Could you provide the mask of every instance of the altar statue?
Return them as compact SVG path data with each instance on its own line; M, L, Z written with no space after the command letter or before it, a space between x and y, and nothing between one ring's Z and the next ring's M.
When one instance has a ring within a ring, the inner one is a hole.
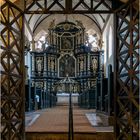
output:
M94 72L96 72L98 66L97 63L98 63L96 58L93 58L92 61L92 67Z
M54 19L50 22L49 26L49 29L51 29L55 27L55 19Z
M37 60L37 71L40 72L41 72L42 68L42 60L43 59L39 58Z

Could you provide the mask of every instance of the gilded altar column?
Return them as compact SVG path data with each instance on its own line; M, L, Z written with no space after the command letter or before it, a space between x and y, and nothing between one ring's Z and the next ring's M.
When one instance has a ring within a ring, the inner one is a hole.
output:
M82 40L82 44L86 43L85 42L85 32L83 28Z
M55 64L54 62L55 66L55 71L54 69L55 73L55 76L57 76L57 66L58 68L57 62L57 58L55 58Z
M44 53L44 71L43 75L46 76L47 74L47 66L46 63L47 65L46 58L46 53Z
M86 54L84 57L84 75L86 75L87 68L86 67L87 63L86 58Z
M35 76L35 62L34 53L32 53L31 57L32 57L31 61L32 59L32 67L31 72L32 76Z
M79 58L77 58L77 76L79 76Z
M48 107L47 106L47 81L44 81L44 108Z
M88 57L87 62L88 60L87 64L87 66L88 76L90 73L90 54L88 52Z
M58 46L58 35L56 33L56 46Z

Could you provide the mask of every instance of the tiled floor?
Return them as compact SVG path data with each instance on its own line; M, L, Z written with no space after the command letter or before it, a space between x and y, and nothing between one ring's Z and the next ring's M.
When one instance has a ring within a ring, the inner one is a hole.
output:
M103 125L103 123L100 117L96 115L98 114L95 113L87 113L85 114L91 125L95 127L96 126Z
M26 113L25 126L28 127L26 126L31 126L37 119L40 115L40 113L34 112L30 113Z
M96 132L113 132L113 126L109 126L109 125L106 118L102 117L104 116L100 117L101 116L97 113L96 112L92 113L86 113L86 116L90 123L96 130Z
M55 106L57 107L42 110L38 110L40 111L26 113L26 132L68 132L68 110L69 112L68 106ZM99 117L101 116L97 115L94 109L82 109L76 106L74 106L73 109L73 118L74 128L74 132L80 132L85 133L87 132L92 133L101 131L102 132L110 132L114 129L110 126L108 126L104 125L103 120Z

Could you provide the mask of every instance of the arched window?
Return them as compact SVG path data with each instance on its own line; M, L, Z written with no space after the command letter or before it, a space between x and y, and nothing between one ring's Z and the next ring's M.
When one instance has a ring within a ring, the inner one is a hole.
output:
M37 51L41 51L45 50L48 46L48 44L47 37L44 35L43 35L36 41L35 46L35 50Z
M99 49L99 45L97 44L99 44L99 40L96 34L92 35L88 35L88 41L86 42L86 46L91 48L91 51L94 51Z
M108 46L109 44L109 50L108 48L109 54L109 58L112 56L113 52L113 31L111 26L110 25L109 34L109 42Z

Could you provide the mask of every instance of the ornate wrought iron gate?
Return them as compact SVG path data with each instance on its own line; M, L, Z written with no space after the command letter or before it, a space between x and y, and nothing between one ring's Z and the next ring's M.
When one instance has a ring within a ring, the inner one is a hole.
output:
M90 14L97 13L113 13L112 5L110 5L106 2L109 0L98 0L100 1L89 0L88 5L85 0L80 0L75 3L71 0L64 0L60 1L56 0L52 1L48 6L48 0L41 0L43 1L34 0L30 3L26 0L25 10L24 13L14 4L8 0L4 0L4 2L1 7L1 23L2 27L1 34L1 87L2 91L1 96L1 116L2 130L1 128L2 139L10 140L11 139L24 139L24 55L23 18L24 14L42 14L46 13L53 14L57 13L66 14L74 13L75 14L82 14L86 13ZM139 38L138 29L138 9L134 8L133 0L129 0L129 2L125 4L117 11L115 15L116 31L116 54L115 58L116 62L115 73L115 84L116 90L114 91L115 97L115 129L116 139L120 140L131 139L137 140L139 132L138 131L139 97L138 93L139 79L139 46L138 42ZM100 6L104 6L107 10L102 10ZM60 8L57 10L53 9L54 5L55 6ZM83 9L79 10L79 5L82 5ZM37 10L33 10L35 5L38 7Z

